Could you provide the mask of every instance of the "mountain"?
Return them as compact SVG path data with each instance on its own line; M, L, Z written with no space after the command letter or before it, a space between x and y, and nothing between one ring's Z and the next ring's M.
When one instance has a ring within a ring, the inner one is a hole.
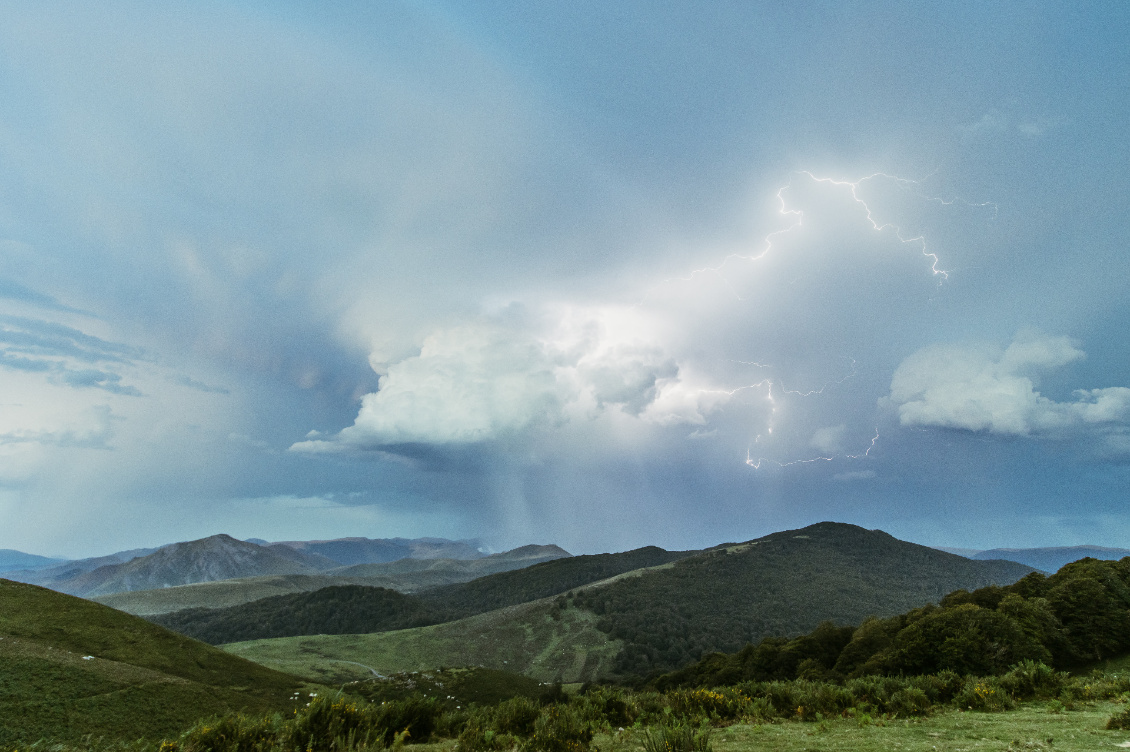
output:
M712 651L733 651L767 636L791 636L810 631L826 619L841 625L857 624L869 616L891 616L937 600L955 589L973 589L992 584L1011 584L1033 570L1027 566L1007 561L977 561L896 539L885 532L825 521L799 530L780 532L742 544L711 550L661 569L578 592L572 599L559 599L562 608L575 607L588 610L600 617L599 628L626 643L617 667L619 673L636 675L679 667Z
M103 566L127 562L133 559L150 554L158 550L157 548L142 548L118 552L105 556L66 561L44 568L29 568L8 571L4 573L7 579L54 588L53 583L66 581L80 574L92 571Z
M640 568L665 565L697 552L669 552L653 546L621 553L571 557L559 547L528 546L497 556L496 563L528 561L546 555L567 557L478 578L470 582L446 585L422 591L412 597L394 593L379 587L332 587L310 593L274 596L222 609L196 608L146 616L153 621L198 639L217 644L246 640L314 634L372 633L445 622L532 601ZM362 565L367 572L373 567L422 567L428 563L406 560L384 565ZM487 556L470 564L488 561Z
M384 539L371 539L359 537L330 540L308 541L289 541L266 544L273 549L286 547L297 551L319 555L345 566L372 563L384 563L404 559L476 559L485 556L472 542L432 538L406 539L402 538Z
M521 568L545 561L570 557L569 553L556 546L529 545L506 552L471 560L437 559L407 559L381 564L365 564L339 568L313 575L275 575L199 583L152 590L134 591L91 597L98 602L139 616L152 616L190 608L220 609L288 593L307 592L338 585L356 585L387 588L405 593L415 592L427 588L471 580L487 574Z
M337 576L371 576L392 577L429 572L449 574L466 573L469 579L531 566L538 563L572 557L570 553L555 545L528 545L504 552L473 559L432 558L407 558L381 563L368 563L334 569L332 573ZM432 586L447 583L437 582Z
M66 560L40 556L9 549L0 549L0 572L17 571L33 571L43 569L60 564Z
M87 746L83 738L156 739L173 737L200 718L243 708L256 713L288 710L300 683L295 677L279 673L104 606L41 587L0 579L0 749L23 748L41 739L51 745Z
M316 677L328 661L355 660L382 671L420 670L472 660L489 668L526 670L543 681L591 679L603 672L627 676L680 667L712 651L732 651L767 636L797 636L830 619L840 625L860 624L867 616L892 616L938 600L952 591L1016 582L1033 568L1007 561L976 561L896 539L885 533L837 523L822 523L802 529L781 532L743 543L696 552L668 552L651 547L621 554L573 557L418 593L417 597L434 612L452 618L477 614L451 623L380 634L333 637L296 637L227 646L234 652ZM558 656L547 664L544 654Z
M1110 548L1088 545L1064 547L1029 548L1021 549L1002 548L980 551L971 557L978 560L999 559L1017 562L1048 572L1055 572L1068 563L1087 557L1102 560L1117 560L1130 555L1130 549Z
M313 574L337 564L315 553L307 553L287 547L265 547L237 540L227 535L221 534L198 540L168 545L150 554L119 564L111 564L65 579L53 581L49 586L62 592L86 597L137 590L143 590L242 577L278 574Z

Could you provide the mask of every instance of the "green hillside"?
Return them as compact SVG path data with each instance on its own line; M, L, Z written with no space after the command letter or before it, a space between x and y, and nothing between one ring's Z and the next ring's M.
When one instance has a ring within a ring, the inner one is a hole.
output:
M224 645L225 651L315 681L330 683L370 678L375 671L384 674L461 666L477 666L519 673L546 682L575 682L595 679L608 674L622 645L597 629L594 615L575 609L563 614L555 611L552 602L543 600L470 617L462 620L413 629L370 634L322 635L260 640Z
M620 553L577 556L537 564L523 569L490 575L465 583L433 588L418 594L422 602L447 621L454 620L563 593L575 588L631 571L667 564L701 553L697 551L674 552L651 546Z
M233 652L308 677L364 673L367 669L341 662L354 661L382 673L471 664L518 671L546 680L576 680L610 676L636 676L678 668L714 651L732 651L767 636L789 637L805 633L827 619L841 625L856 625L869 616L891 616L937 601L953 590L1014 582L1033 570L1012 562L979 562L898 540L884 533L836 523L824 523L690 556L650 549L600 557L573 557L418 595L438 612L446 604L452 614L551 591L562 595L434 626L380 634L294 638L228 646ZM596 571L612 572L614 577L576 587ZM615 572L625 562L643 563L650 568ZM555 650L572 657L564 662L544 663Z
M326 587L313 592L279 595L224 609L191 609L150 617L150 621L202 641L214 644L268 638L313 634L341 634L391 631L435 623L437 619L418 599L384 588L345 585Z
M571 557L540 563L523 569L492 574L467 583L451 584L409 596L374 587L325 588L309 593L276 596L220 609L187 609L164 614L146 615L150 620L200 640L214 644L289 636L380 632L451 621L531 601L643 567L662 566L696 552L670 552L650 547L622 553ZM223 583L208 583L213 589Z
M673 566L576 592L572 598L558 598L559 608L580 608L599 617L598 628L626 644L617 662L616 674L642 676L657 670L672 670L713 651L732 651L767 636L793 636L809 631L826 619L840 625L858 624L869 616L892 616L940 599L950 591L1014 582L1033 570L1015 562L972 560L899 540L881 531L870 531L851 525L826 522L715 550L677 562Z
M288 707L289 696L299 688L299 680L237 657L110 608L39 587L0 579L0 720L0 747L45 740L71 743L90 735L121 739L158 738L174 735L204 716L241 708L256 712Z

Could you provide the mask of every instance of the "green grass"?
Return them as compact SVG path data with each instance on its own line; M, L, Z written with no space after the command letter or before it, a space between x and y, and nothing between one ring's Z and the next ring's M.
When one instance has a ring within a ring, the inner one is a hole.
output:
M715 730L710 739L714 752L749 752L764 750L779 752L890 752L894 750L909 752L1036 750L1051 750L1062 752L1113 750L1130 739L1130 733L1103 730L1108 717L1123 705L1113 703L1098 703L1084 710L1050 714L1044 705L1037 704L1002 713L961 712L957 711L940 712L925 718L862 723L857 719L833 719L815 723L787 722L756 725L737 725ZM596 745L608 752L635 752L640 748L639 732L608 735L596 739Z
M475 667L463 667L431 671L399 673L382 679L375 678L346 684L343 688L345 692L376 702L400 700L416 695L446 699L450 705L465 707L471 704L492 705L516 697L538 699L546 695L550 687L536 680L515 673Z
M256 712L287 708L288 697L302 685L296 677L285 675L168 631L137 618L88 601L30 585L0 580L0 747L40 741L73 743L87 736L127 740L175 735L203 716L240 709Z
M551 601L539 601L433 626L377 634L306 636L235 643L223 646L228 652L318 682L337 683L371 677L370 667L382 674L435 669L447 666L477 666L519 673L543 682L574 682L594 679L606 674L622 646L597 629L595 615L573 608L554 619L550 616Z

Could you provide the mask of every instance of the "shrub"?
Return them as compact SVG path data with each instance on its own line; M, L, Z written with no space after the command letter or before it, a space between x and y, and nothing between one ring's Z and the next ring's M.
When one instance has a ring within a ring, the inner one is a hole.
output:
M668 703L674 716L688 720L733 719L742 715L749 705L749 699L734 688L727 688L718 690L697 689L693 690L677 690L668 693Z
M430 738L443 712L443 708L435 698L410 697L404 700L387 702L373 708L372 727L381 733L385 745L391 745L397 733L407 731L413 742L425 742Z
M1059 672L1042 663L1027 660L1018 664L1000 678L1000 685L1016 699L1020 700L1053 698L1059 695L1070 677L1066 672Z
M332 697L314 697L307 707L297 712L295 717L285 724L283 731L277 738L282 747L289 749L297 748L311 752L332 752L340 747L335 742L347 739L355 743L359 741L367 744L373 736L372 724L365 709L339 695Z
M580 720L574 711L568 705L551 705L544 709L535 722L533 734L522 743L522 752L587 752L593 737L593 733L589 725Z
M224 716L200 722L182 735L178 745L181 752L259 752L270 749L277 737L281 720L276 716L266 716L259 718L253 718L239 714L229 714Z
M1130 707L1127 707L1111 716L1104 727L1108 730L1130 730Z
M1000 684L999 680L994 677L981 678L971 677L966 680L965 685L953 701L960 707L977 710L992 711L1000 711L1010 709L1016 705L1009 694Z
M925 692L915 687L907 687L895 692L888 701L888 711L899 716L911 716L922 715L929 710L931 703Z
M491 714L490 725L499 732L512 735L525 737L532 733L541 710L537 703L525 697L515 697L498 705Z
M653 732L649 730L645 732L643 743L644 752L712 752L712 746L710 742L710 728L705 728L698 730L689 725L682 724L667 726L660 726Z

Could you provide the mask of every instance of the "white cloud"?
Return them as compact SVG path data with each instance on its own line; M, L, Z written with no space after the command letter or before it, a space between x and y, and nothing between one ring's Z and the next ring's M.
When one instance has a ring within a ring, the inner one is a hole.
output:
M934 345L921 349L903 361L892 378L889 402L896 407L901 425L909 426L935 426L1016 436L1068 437L1095 430L1109 429L1130 422L1130 388L1116 387L1075 391L1075 401L1058 402L1043 396L1036 388L1036 379L1039 373L1066 365L1084 357L1084 353L1073 345L1069 339L1029 332L1020 334L1003 352L990 346L970 345Z
M311 436L291 448L298 451L323 452L348 447L370 448L407 443L448 444L475 443L514 434L535 426L560 424L575 418L591 418L609 409L656 422L648 411L666 386L677 384L679 370L675 360L653 344L614 337L600 323L600 311L572 312L545 333L536 333L515 325L486 321L435 331L426 338L418 354L388 365L375 363L382 373L378 391L365 395L355 423L334 437Z

